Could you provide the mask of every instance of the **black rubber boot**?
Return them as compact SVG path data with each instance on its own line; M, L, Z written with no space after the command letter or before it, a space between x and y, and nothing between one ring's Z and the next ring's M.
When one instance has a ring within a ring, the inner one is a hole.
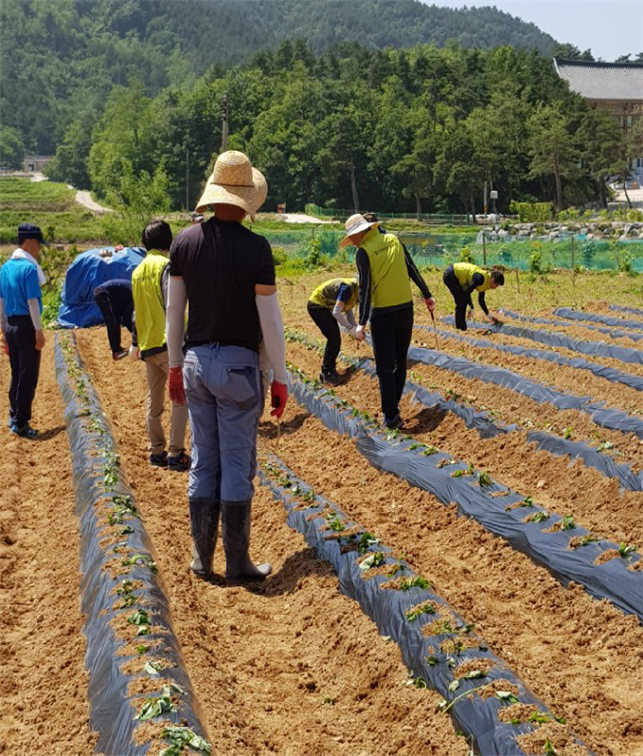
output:
M193 557L190 567L194 574L203 579L208 579L212 574L213 557L217 539L220 508L219 500L206 498L191 498L189 502L191 533L193 541Z
M258 566L254 565L249 556L249 547L251 524L251 500L237 502L221 501L222 515L222 536L226 559L226 581L233 584L264 580L272 570L272 566L266 563Z

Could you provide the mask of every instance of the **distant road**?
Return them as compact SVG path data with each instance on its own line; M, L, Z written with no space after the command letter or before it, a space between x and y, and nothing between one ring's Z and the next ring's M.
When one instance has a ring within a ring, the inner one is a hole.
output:
M82 191L78 190L75 196L75 200L92 211L101 213L108 212L113 212L111 209L101 206L92 199L90 192L86 191Z

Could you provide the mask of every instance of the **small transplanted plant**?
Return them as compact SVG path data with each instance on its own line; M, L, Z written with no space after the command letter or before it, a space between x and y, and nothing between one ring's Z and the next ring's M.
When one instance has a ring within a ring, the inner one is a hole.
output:
M550 517L549 513L544 510L541 510L526 518L525 522L529 522L540 523L545 521Z
M374 552L360 562L359 566L360 570L365 570L384 565L385 559L383 552Z
M635 545L629 545L624 542L621 542L618 550L621 557L625 559L630 559L632 555L638 551L638 547Z
M436 613L436 609L435 605L431 602L425 602L417 606L413 607L406 612L406 617L407 621L411 622L415 620L419 617L425 614L433 615Z
M164 728L161 734L161 738L170 741L170 746L160 751L158 756L179 756L185 752L186 748L195 751L200 751L206 754L211 754L212 750L210 743L206 740L198 735L188 728L183 726L170 726Z

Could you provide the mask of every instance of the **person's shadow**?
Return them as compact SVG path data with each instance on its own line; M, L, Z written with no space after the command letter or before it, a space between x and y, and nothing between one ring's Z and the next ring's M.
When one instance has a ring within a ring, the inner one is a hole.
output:
M300 550L288 556L278 571L269 575L264 582L250 582L242 586L250 592L270 598L276 596L292 593L301 579L310 576L326 577L335 574L333 567L326 561L316 557L314 549L304 545ZM226 585L223 576L215 575L209 581L218 586Z
M311 415L311 412L299 412L296 416L281 424L281 434L288 435L296 432ZM277 424L277 419L260 421L258 429L258 434L262 439L273 440L277 438L278 431Z
M66 425L60 425L53 428L47 430L43 432L39 432L38 436L36 438L37 441L46 441L50 440L55 437L61 433L66 432Z
M404 424L405 431L412 433L428 433L437 429L440 425L448 413L446 410L441 409L434 407L426 407L419 412Z

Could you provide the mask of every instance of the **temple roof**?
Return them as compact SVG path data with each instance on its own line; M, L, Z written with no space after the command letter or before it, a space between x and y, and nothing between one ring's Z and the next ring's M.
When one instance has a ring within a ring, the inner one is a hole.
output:
M638 100L643 101L643 64L608 63L554 58L554 65L559 76L567 81L571 90L590 100Z

